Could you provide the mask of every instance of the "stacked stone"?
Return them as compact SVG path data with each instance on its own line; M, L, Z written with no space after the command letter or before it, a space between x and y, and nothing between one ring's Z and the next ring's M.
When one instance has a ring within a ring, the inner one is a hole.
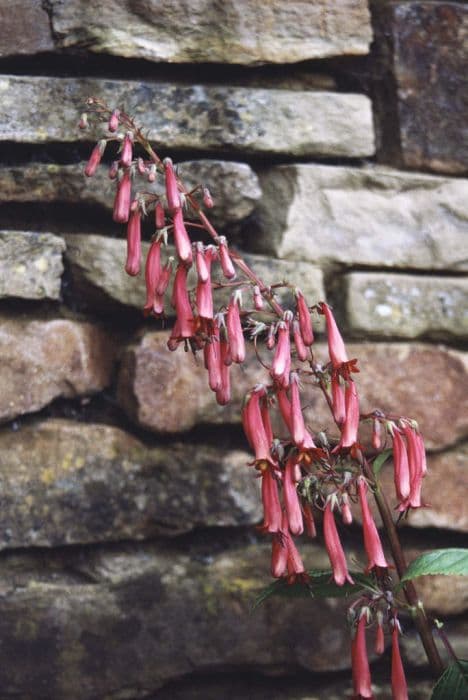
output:
M144 281L124 275L125 231L108 225L114 194L104 166L90 185L82 175L89 137L75 128L86 97L96 95L134 114L164 151L184 154L178 168L185 182L206 184L214 198L213 220L240 248L265 283L287 280L299 286L310 301L328 300L346 326L350 356L359 357L362 373L357 379L363 412L376 408L417 417L430 452L424 497L433 507L410 514L408 533L415 554L431 547L435 527L442 546L468 530L468 510L461 486L466 465L468 357L462 346L467 337L468 143L461 112L467 96L465 77L468 6L454 2L372 2L372 19L365 0L259 3L254 0L216 4L196 0L170 3L104 1L93 11L87 0L21 0L13 13L1 5L0 157L0 348L0 473L1 487L0 697L58 700L153 697L158 698L278 697L282 700L342 696L350 683L321 675L349 668L348 637L342 621L343 605L272 599L251 616L248 609L267 580L269 545L251 544L260 515L258 483L244 465L250 458L240 436L240 401L257 379L253 360L233 381L233 403L222 409L205 389L206 377L190 355L166 352L167 331L143 319ZM436 614L461 615L467 608L466 592L455 585L448 595L436 576L422 584ZM313 429L334 429L319 396L310 395L306 414ZM324 548L308 544L305 555L308 568L328 568ZM423 661L410 633L402 640L407 662L418 668ZM350 78L365 60L367 80L358 95ZM454 617L452 642L466 640L466 622ZM255 674L245 686L229 669ZM311 673L304 684L287 680L299 671ZM285 676L274 688L260 673Z

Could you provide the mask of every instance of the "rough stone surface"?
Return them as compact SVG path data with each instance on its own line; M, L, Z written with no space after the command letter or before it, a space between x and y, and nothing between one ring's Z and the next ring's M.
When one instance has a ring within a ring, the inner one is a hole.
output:
M468 447L465 445L446 452L429 455L428 460L428 473L423 486L423 499L430 507L412 511L404 522L412 527L423 528L431 527L464 532L468 532L468 505L466 497L466 490L468 486L467 468L468 462ZM381 480L384 488L388 494L393 494L393 467L391 463L384 466L381 473Z
M110 383L113 366L114 346L109 336L98 327L88 323L63 319L43 320L32 320L28 318L10 318L3 315L0 320L0 353L2 360L0 367L0 420L7 420L22 414L36 411L57 397L73 397L91 394L101 390Z
M37 0L15 0L14 6L7 0L3 0L0 4L0 25L2 29L0 40L0 57L12 56L22 54L31 54L54 50L54 46L48 14L44 8L42 3Z
M63 271L62 256L65 246L63 239L52 234L15 231L0 231L0 297L16 297L26 299L60 299L61 276Z
M46 143L52 141L74 142L77 138L90 139L89 133L77 133L77 117L83 110L85 100L91 95L98 96L111 105L124 105L145 129L149 129L155 141L167 148L188 148L196 150L224 150L310 156L333 156L356 157L372 155L375 150L370 100L362 95L325 92L276 90L198 85L184 86L164 83L120 81L98 79L52 78L3 75L0 81L0 140Z
M149 448L130 435L114 427L97 424L83 424L61 419L54 419L21 427L20 434L4 428L0 433L0 463L2 500L0 548L47 546L147 538L159 534L174 535L202 526L231 526L257 523L261 518L258 484L251 469L245 467L251 456L241 451L228 451L202 446L174 444Z
M349 356L359 358L360 374L356 376L363 413L378 408L384 411L417 419L429 447L441 448L452 444L468 433L468 423L466 407L468 375L463 354L441 348L415 344L348 344ZM237 423L240 419L240 404L246 392L256 383L269 378L252 355L242 368L232 367L232 402L224 407L219 407L207 386L206 372L201 362L181 351L169 352L166 347L167 334L162 332L148 332L124 353L118 383L118 396L121 404L133 420L148 429L163 433L187 430L199 423ZM328 428L333 436L336 432L321 394L304 380L304 395L305 415L313 431ZM325 347L318 345L317 357L326 360ZM164 413L158 409L162 404L165 408Z
M465 117L468 100L468 84L466 73L468 54L468 7L463 2L375 2L374 3L377 32L377 50L382 54L381 63L387 73L377 93L376 109L379 120L383 122L382 158L391 158L397 164L413 168L428 168L439 172L454 173L468 172L468 133Z
M65 552L54 558L13 555L4 562L1 573L0 630L4 644L4 662L0 668L0 683L4 700L21 697L30 700L94 700L98 698L135 698L155 691L169 680L194 671L224 671L241 667L272 673L337 670L349 668L349 643L344 620L344 602L291 600L281 605L273 598L252 614L250 606L267 578L269 548L252 547L221 552L211 557L183 554L174 549L143 545L104 551L96 547L84 556L78 552ZM310 546L307 557L309 566L324 567L327 559L321 548Z
M323 0L312 3L298 1L285 3L278 0L259 5L255 0L229 0L221 4L214 4L205 0L191 0L189 5L181 0L161 3L156 0L138 0L123 5L117 0L107 0L99 5L99 10L91 11L86 0L74 0L66 2L51 0L52 27L58 36L60 46L86 45L89 50L125 56L180 63L204 62L249 64L264 63L292 63L309 59L346 54L366 54L372 37L368 7L366 0L343 0L334 6Z
M144 276L130 277L124 271L126 252L126 241L101 236L84 234L64 235L67 245L66 258L70 265L71 274L81 299L85 299L96 307L104 307L111 301L128 306L142 309L146 297ZM325 299L322 271L309 263L296 263L276 260L256 255L248 255L244 257L266 284L285 281L293 282L299 286L311 303ZM230 293L223 290L217 290L214 297L217 305L226 303ZM278 290L279 300L292 301L289 293ZM195 270L191 270L188 283L194 287L196 283ZM172 311L170 304L170 288L166 296L166 310L169 315ZM143 258L145 258L149 244L143 244ZM167 250L171 256L175 252L170 245ZM218 277L216 265L213 269L216 278Z
M466 617L458 620L448 620L444 621L444 630L455 652L460 659L466 659L468 654L468 621ZM427 658L419 638L414 631L401 636L401 645L403 661L414 667L427 667ZM446 664L451 661L441 640L436 637L436 644L443 660Z
M422 277L384 273L352 273L346 277L346 309L348 326L352 332L369 335L415 338L422 336L453 339L463 339L468 337L468 278Z
M109 180L105 166L100 167L92 179L86 178L83 173L85 165L60 165L33 162L25 166L0 166L0 186L3 202L18 202L63 203L97 205L111 211L115 192L115 185ZM209 188L216 206L210 211L210 218L216 226L237 223L251 214L255 204L261 195L257 177L248 164L216 160L200 160L178 163L179 172L189 190L199 184L203 184ZM161 192L161 186L155 186L145 181L144 190ZM138 180L138 187L141 188L142 180Z
M465 180L407 173L380 167L357 168L310 165L285 165L267 169L261 174L260 183L264 193L258 209L259 231L248 243L256 250L295 260L309 260L319 264L336 263L348 266L359 265L402 268L468 270L468 208L466 194L467 184Z

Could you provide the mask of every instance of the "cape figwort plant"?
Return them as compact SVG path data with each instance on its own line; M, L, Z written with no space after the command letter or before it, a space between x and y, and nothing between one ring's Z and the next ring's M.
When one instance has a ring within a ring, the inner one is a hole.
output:
M272 538L271 572L278 581L267 588L257 601L301 586L307 595L336 595L353 592L358 596L348 610L354 693L356 698L373 698L366 640L370 628L374 629L376 653L384 652L386 630L391 637L391 680L394 699L404 700L408 695L399 646L401 609L411 610L433 673L439 676L445 670L433 638L434 621L428 620L411 579L423 573L467 573L467 550L442 550L446 565L430 561L425 554L408 569L391 510L378 482L378 473L385 459L393 453L395 491L401 518L411 509L424 506L420 490L427 470L424 443L416 421L406 417L376 411L361 415L354 374L359 371L356 358L350 358L330 307L322 301L310 307L301 290L287 283L268 286L215 229L204 212L214 205L207 187L199 186L188 192L169 158L161 160L133 119L121 109L111 109L99 99L89 98L79 126L86 129L89 122L105 124L106 133L93 149L84 174L93 176L110 141L119 145L117 158L110 167L109 176L117 185L112 219L127 226L127 274L138 275L141 267L141 217L154 216L155 231L145 263L146 297L144 313L159 318L165 317L166 293L172 284L171 304L177 316L168 341L170 351L181 347L203 355L208 385L220 405L231 399L230 372L233 363L243 364L246 357L245 335L252 339L257 359L268 372L269 381L256 385L247 393L242 410L242 424L255 458L251 463L260 478L264 517L261 529ZM349 571L336 523L338 517L345 525L352 523L351 503L359 504L367 563L364 572ZM305 385L314 385L324 396L337 428L336 439L313 433L304 418L300 393ZM307 571L293 537L305 532L311 537L317 535L313 512L323 511L323 534L332 572ZM325 316L330 361L322 366L315 358L312 313ZM370 494L376 500L394 563L388 563L368 502ZM445 671L434 692L434 698L442 683L442 694L453 675L458 683L464 672L463 662L457 660ZM215 291L224 288L232 291L228 305L214 306ZM291 293L291 308L282 308L274 290L283 287ZM359 432L362 421L372 422L371 445L365 445ZM199 229L210 236L213 243L192 242L187 230L196 233ZM283 428L275 434L271 417L282 418ZM194 286L188 284L189 269L197 271ZM389 573L394 567L400 581L396 583ZM168 253L168 240L175 246L175 255Z

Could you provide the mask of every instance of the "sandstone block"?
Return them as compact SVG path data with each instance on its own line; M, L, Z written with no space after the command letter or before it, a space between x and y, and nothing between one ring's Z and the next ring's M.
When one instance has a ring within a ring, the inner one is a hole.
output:
M468 142L465 116L468 93L466 74L468 47L466 39L468 28L468 7L463 2L411 2L375 2L376 47L381 54L379 63L384 67L385 79L377 92L376 111L382 132L381 157L406 167L450 173L468 173Z
M253 524L262 519L258 483L252 470L246 466L251 456L240 451L229 451L203 446L175 444L149 448L124 431L107 425L84 424L62 419L54 419L24 426L19 433L6 429L0 431L0 461L2 500L0 548L39 546L51 547L73 544L149 538L158 534L173 535L188 531L197 526L227 526Z
M252 614L250 609L252 602L268 580L269 549L256 546L219 552L211 556L182 553L178 549L153 545L142 545L89 550L88 556L68 550L60 556L39 559L26 555L10 556L2 568L0 607L0 630L5 647L5 662L0 669L0 680L3 698L32 697L42 700L89 700L107 697L138 697L143 687L147 696L168 681L192 672L215 671L245 667L265 673L341 670L349 667L349 638L343 621L346 602L291 600L281 605L273 598ZM326 566L327 559L320 547L309 546L306 565L317 568Z
M467 270L467 251L468 211L465 180L401 172L381 167L356 168L309 165L278 166L265 170L260 177L263 196L258 208L259 230L251 244L256 250L294 260L308 260L318 264L336 263L347 266L381 266L399 268Z
M369 98L362 95L315 91L296 91L202 85L184 86L164 83L108 80L85 78L52 78L3 75L0 81L0 139L18 142L45 143L52 141L74 142L77 138L90 140L89 133L77 133L77 121L88 96L98 96L112 105L124 105L144 129L150 130L156 142L165 148L262 153L285 153L289 155L358 157L372 155L374 151L372 116Z
M0 40L0 57L12 56L23 54L32 54L54 50L54 45L49 18L47 12L41 3L36 0L15 0L14 11L10 2L1 2L0 7L0 25L2 29Z
M65 246L63 239L52 234L17 231L0 231L0 297L14 297L26 299L60 299L61 276L63 271L62 256Z
M101 166L91 180L84 176L84 164L62 165L33 162L24 166L0 166L0 185L3 202L17 202L62 203L96 205L112 211L115 186L108 178L107 168ZM216 206L210 211L210 218L215 226L227 226L237 223L250 215L261 194L257 177L248 164L216 160L199 160L178 163L179 173L189 189L199 184L203 184L209 188ZM145 183L145 191L162 192L161 184Z
M85 45L93 51L157 61L183 63L202 62L256 64L261 63L292 63L309 59L345 54L367 54L372 35L367 4L364 0L343 0L334 6L323 0L312 3L290 2L286 4L278 0L264 4L249 0L231 0L219 5L200 0L191 0L189 7L181 0L161 3L154 0L147 2L139 1L124 5L116 0L105 0L94 13L85 0L74 0L64 3L59 0L51 0L52 26L62 47Z
M439 347L414 344L353 344L347 345L350 358L358 357L361 371L356 377L360 398L362 414L376 409L417 419L429 447L440 449L452 444L468 434L468 424L466 407L468 378L465 355ZM232 402L224 407L219 407L207 386L206 372L200 361L184 353L182 349L171 353L166 349L167 332L148 332L124 353L118 381L118 400L132 420L148 429L164 433L188 430L200 423L239 423L241 402L247 391L256 383L269 380L267 373L258 363L252 354L244 366L232 368ZM313 432L328 429L333 437L336 433L326 405L319 391L304 380L304 395L305 415ZM316 356L326 362L325 346L318 344ZM268 363L268 354L264 352L263 359ZM165 408L164 412L158 410L162 404Z
M370 335L415 338L422 336L450 339L462 339L468 337L468 278L420 277L407 275L372 273L353 273L346 276L346 309L348 326L355 333L363 333Z
M106 303L115 302L139 309L143 308L146 297L144 276L143 272L137 277L129 277L125 272L126 244L125 240L113 239L101 236L84 234L70 234L65 236L67 247L66 256L76 288L80 290L80 297L97 306L105 307ZM245 254L245 260L268 285L280 282L290 282L300 287L311 304L325 298L322 273L320 269L308 263L299 263L277 260L257 255ZM224 289L215 290L214 298L216 307L226 304L231 291ZM278 289L278 298L283 302L292 303L291 293L287 290ZM196 287L196 275L193 268L189 274L189 286ZM172 313L170 302L171 292L169 288L166 298L166 309L168 314ZM221 278L216 264L213 268L214 279ZM142 247L144 260L150 245L145 243ZM172 246L168 246L167 255L175 255Z
M27 318L11 318L4 316L0 320L0 353L2 360L0 367L0 383L2 390L0 397L0 419L4 421L25 413L37 411L57 397L73 397L92 394L101 390L110 383L114 360L114 346L109 336L96 326L89 323L72 321L64 319L42 320L31 320Z

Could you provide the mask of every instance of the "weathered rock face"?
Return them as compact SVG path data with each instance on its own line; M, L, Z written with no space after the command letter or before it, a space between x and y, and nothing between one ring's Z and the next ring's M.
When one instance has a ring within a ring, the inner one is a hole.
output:
M374 151L373 127L370 101L363 95L335 93L204 86L184 86L162 83L87 79L4 76L0 79L0 140L23 142L73 141L92 138L88 133L77 134L77 117L83 111L85 100L91 95L98 96L111 105L125 104L127 111L166 148L188 148L196 150L222 150L309 155L356 157L372 155ZM148 109L151 104L157 105L157 110ZM35 104L34 114L28 107Z
M290 2L285 4L278 0L261 5L253 0L230 0L222 4L214 4L205 0L191 1L189 6L181 0L162 4L154 0L136 0L123 6L116 0L107 0L100 4L99 11L91 12L87 0L74 0L64 3L57 0L50 2L53 31L58 35L58 46L86 45L90 50L123 56L182 63L209 62L251 64L269 62L288 63L343 54L366 54L371 38L371 31L367 3L363 0L345 0L334 6L323 0L314 3Z
M422 336L461 339L468 337L468 280L463 278L431 277L421 277L405 275L373 273L353 273L346 276L346 301L347 323L352 332L370 335L415 338Z
M444 622L444 630L459 659L466 659L468 652L468 621L464 618L457 620L448 620ZM427 658L418 636L413 631L408 634L404 634L401 638L401 644L403 660L413 667L423 667L427 666ZM437 646L440 654L445 663L450 663L451 660L441 640L435 637Z
M92 303L94 308L105 307L106 303L115 302L142 310L146 298L145 285L143 272L137 277L131 277L125 273L126 241L101 236L84 234L70 234L64 236L67 244L66 258L70 265L70 271L80 298ZM287 281L299 286L311 304L325 299L323 276L320 269L308 263L296 263L272 259L261 256L245 254L244 257L266 284L271 284ZM215 290L214 299L217 307L227 303L230 293L229 289ZM277 293L280 301L291 304L292 298L290 291L278 289ZM173 311L170 304L171 288L168 289L165 305L167 314L171 315ZM196 287L196 274L193 267L189 274L189 286ZM214 279L222 279L218 266L213 265ZM144 243L142 247L142 256L145 260L149 245ZM167 255L175 255L175 250L168 245ZM247 293L245 299L247 303Z
M441 448L452 444L467 434L468 426L465 410L468 378L463 354L423 345L383 344L351 344L347 345L349 357L358 357L361 373L356 378L363 413L378 408L386 412L395 413L417 419L429 447ZM159 432L176 432L190 429L199 423L240 422L240 403L247 392L256 382L268 380L267 374L252 356L243 368L233 367L232 402L224 407L219 407L208 387L206 372L201 363L182 351L168 352L166 345L168 334L161 332L151 332L146 334L124 354L118 382L118 399L132 420L147 428ZM332 435L336 433L324 400L316 388L308 388L305 382L304 395L305 415L313 431L329 429ZM326 361L325 347L318 345L316 355Z
M2 500L0 548L48 546L147 538L159 534L172 535L191 530L196 526L227 526L253 524L261 520L261 513L258 483L252 470L246 466L251 457L242 451L228 451L202 446L174 444L150 449L122 430L110 426L55 419L21 427L20 433L5 429L0 432L0 461Z
M466 238L468 231L468 208L466 200L466 181L433 176L405 173L379 167L363 169L312 165L287 165L267 169L260 177L263 196L258 209L259 232L250 242L255 249L284 258L313 261L317 264L337 263L348 266L363 265L401 268L467 270Z
M393 139L383 138L382 157L411 168L430 169L441 172L452 173L468 172L468 144L464 117L468 95L468 88L466 80L468 15L468 7L460 2L374 2L377 31L377 47L383 54L387 80L380 87L381 93L376 103L378 116Z
M242 666L268 672L311 670L318 672L347 668L349 664L349 642L344 630L344 605L322 601L289 600L280 604L273 598L252 615L250 606L267 578L268 548L254 547L223 552L213 557L192 557L173 549L144 545L137 547L117 548L107 553L95 548L85 559L78 553L64 552L61 559L11 556L2 567L0 610L0 629L5 646L5 662L0 669L1 697L46 700L90 700L107 697L137 697L155 690L168 680L194 671L237 669ZM326 565L326 557L317 547L309 546L308 564L318 568Z
M465 445L450 451L428 455L428 472L423 485L423 499L430 507L411 511L405 522L411 526L419 528L431 527L468 532L468 505L466 497L467 478L466 473L466 467L468 460L468 449ZM393 494L393 466L389 464L384 466L381 473L381 482L387 494Z
M91 180L84 176L84 165L62 165L39 163L32 163L23 167L0 167L0 184L3 202L58 202L76 204L98 205L112 211L115 189L115 185L109 181L106 168L101 166ZM251 214L255 204L261 195L257 177L248 164L216 160L201 160L178 163L179 172L189 190L199 184L203 184L209 188L216 206L210 211L210 218L216 226L220 225L225 226L239 222ZM161 186L145 182L145 191L162 192ZM144 181L138 180L138 188Z
M0 10L0 25L2 29L0 40L0 57L22 54L33 54L53 50L54 46L48 14L41 3L36 0L16 0L13 12L10 3L2 3Z
M61 276L63 271L62 256L65 246L63 239L50 234L16 231L0 231L0 297L14 297L26 299L59 299L60 295Z
M4 316L0 320L0 353L2 360L0 367L0 383L2 390L0 397L0 420L7 420L22 414L36 411L57 397L73 397L91 394L101 390L110 383L114 359L115 349L110 337L99 328L93 324L60 319L44 321L18 318L14 319Z

